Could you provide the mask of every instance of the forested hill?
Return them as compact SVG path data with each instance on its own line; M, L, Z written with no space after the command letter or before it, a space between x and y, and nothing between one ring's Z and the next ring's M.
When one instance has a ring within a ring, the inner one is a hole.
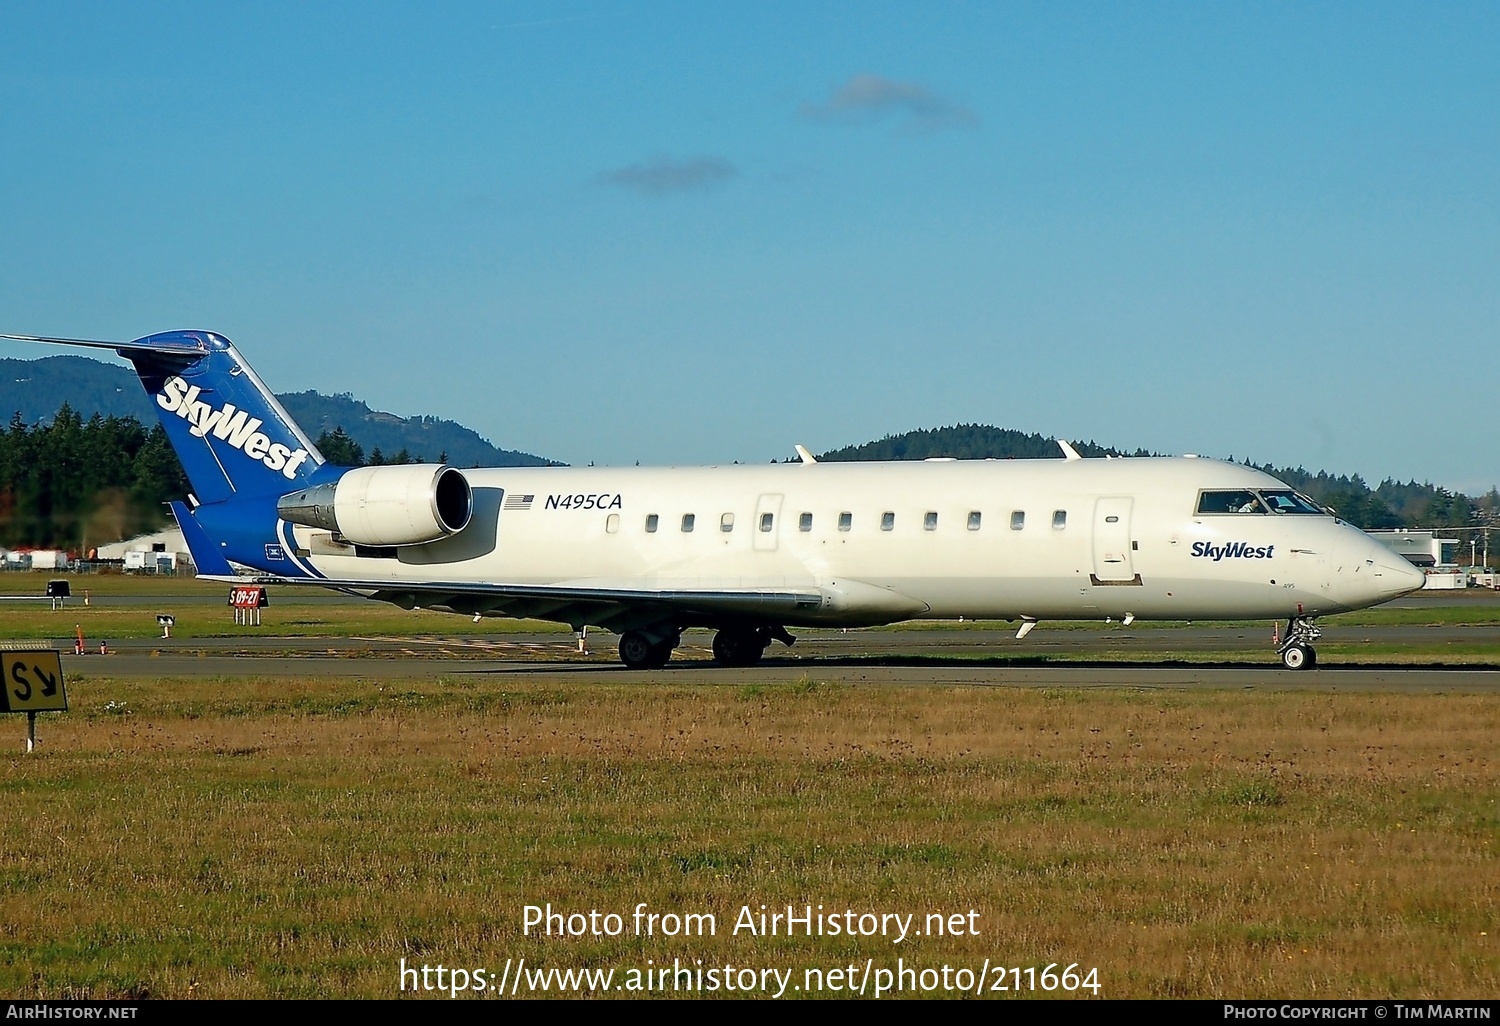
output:
M917 460L948 457L961 459L1008 458L1018 459L1061 458L1062 452L1057 442L1050 437L985 425L962 424L951 427L915 430L855 446L848 446L822 454L818 459L831 462L852 461ZM1100 446L1091 441L1072 444L1083 457L1150 455L1141 449L1131 454Z
M0 420L9 421L17 412L27 425L50 420L64 404L87 420L96 412L105 417L133 417L148 429L156 420L151 404L134 372L128 368L78 356L58 355L34 360L0 359Z
M497 448L471 429L453 421L429 416L403 418L373 410L347 393L330 396L308 391L282 394L277 397L287 411L309 436L316 438L342 428L368 455L380 451L387 455L405 451L417 462L443 461L459 467L502 467L559 465L531 454Z
M1500 525L1500 492L1493 488L1485 496L1471 497L1426 483L1385 481L1373 489L1360 477L1247 463L1289 484L1337 512L1340 517L1364 529L1415 527L1461 527L1482 524ZM876 441L830 451L817 458L827 461L921 460L935 457L1015 459L1062 458L1061 449L1053 438L985 425L962 424L951 427L915 430ZM1130 453L1087 442L1072 444L1084 457L1155 455L1139 448Z
M404 418L374 410L348 394L329 396L311 391L277 395L280 402L311 438L341 428L366 454L403 452L433 462L443 453L454 466L546 466L552 462L541 457L496 447L467 427L452 421L426 416ZM96 412L104 417L133 417L148 429L156 424L155 412L132 369L79 356L59 355L32 360L0 359L0 423L18 413L26 425L50 420L64 404L86 421Z

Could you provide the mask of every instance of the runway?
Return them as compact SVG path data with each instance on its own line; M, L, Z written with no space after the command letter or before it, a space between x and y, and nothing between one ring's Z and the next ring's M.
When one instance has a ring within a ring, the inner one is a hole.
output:
M1021 642L1009 631L983 628L802 631L794 648L774 644L758 667L727 669L712 663L708 632L691 631L663 671L628 671L617 662L612 634L591 634L588 655L578 656L570 633L334 638L244 636L120 642L108 655L64 656L64 668L70 679L95 677L226 678L269 677L393 679L456 676L561 684L716 684L736 686L810 682L886 686L1106 687L1202 689L1252 688L1490 693L1500 691L1500 626L1343 628L1324 636L1318 669L1295 673L1281 668L1272 649L1269 628L1202 626L1147 629L1038 629ZM1428 652L1444 643L1477 645L1496 654L1481 664L1413 665L1362 657L1357 662L1336 653L1365 644L1390 652L1418 642Z

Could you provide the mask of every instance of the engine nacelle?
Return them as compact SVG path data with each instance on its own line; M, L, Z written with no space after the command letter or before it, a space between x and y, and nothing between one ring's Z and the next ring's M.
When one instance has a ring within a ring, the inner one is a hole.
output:
M460 532L469 523L473 508L471 487L462 473L449 466L420 464L356 468L346 472L338 480L284 495L277 502L278 515L285 521L335 532L347 541L360 545L389 546L429 543Z

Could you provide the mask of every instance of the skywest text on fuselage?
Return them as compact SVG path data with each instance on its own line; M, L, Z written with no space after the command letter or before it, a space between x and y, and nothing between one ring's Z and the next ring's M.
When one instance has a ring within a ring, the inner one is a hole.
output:
M1226 558L1272 558L1275 545L1255 547L1245 542L1234 542L1218 545L1200 541L1193 544L1191 551L1192 557L1207 557L1216 562Z

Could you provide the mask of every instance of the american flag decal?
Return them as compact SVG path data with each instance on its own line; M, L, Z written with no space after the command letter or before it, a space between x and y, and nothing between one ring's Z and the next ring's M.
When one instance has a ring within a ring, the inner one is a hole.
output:
M519 494L507 493L503 501L503 510L530 510L534 499L534 494Z

